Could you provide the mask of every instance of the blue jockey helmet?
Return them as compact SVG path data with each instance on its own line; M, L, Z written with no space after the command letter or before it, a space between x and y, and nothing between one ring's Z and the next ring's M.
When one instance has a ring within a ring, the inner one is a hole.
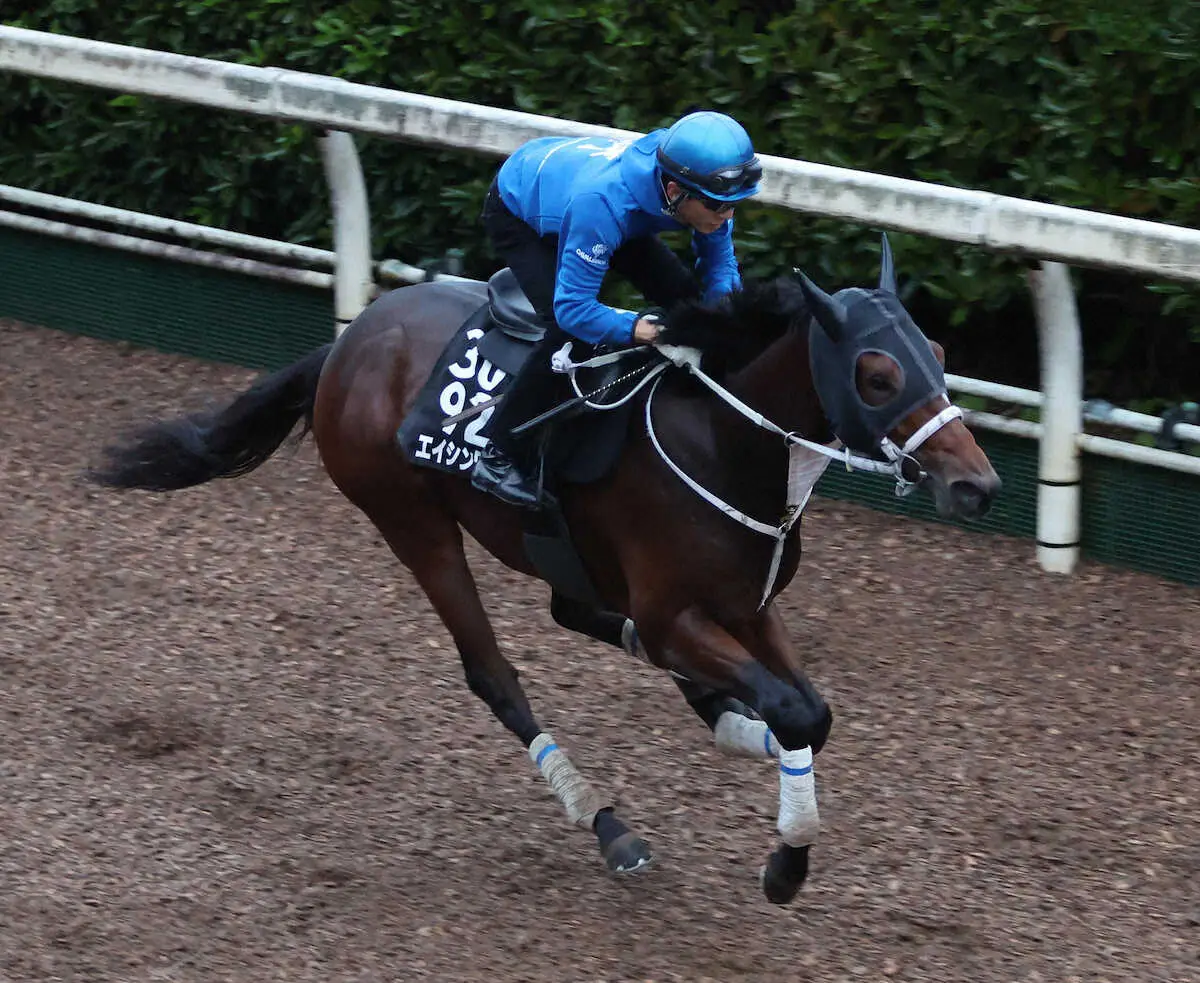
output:
M684 116L669 128L657 151L657 159L661 172L684 187L716 201L733 202L748 198L757 192L762 169L748 135L741 125L727 115L710 111L701 111Z

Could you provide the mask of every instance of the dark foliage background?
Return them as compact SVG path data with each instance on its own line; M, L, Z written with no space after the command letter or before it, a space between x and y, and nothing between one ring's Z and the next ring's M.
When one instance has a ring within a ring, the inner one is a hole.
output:
M442 0L132 0L102 5L90 0L2 0L5 24L258 65L280 66L455 99L638 130L664 125L692 103L724 109L743 121L762 152L1197 227L1200 222L1200 4L1188 0L1081 2L878 0L695 4L609 0L588 3ZM313 131L143 98L9 76L0 90L0 172L5 183L295 241L329 244L328 205ZM1022 384L1037 384L1036 338L1020 261L920 237L893 236L909 304L927 329L947 341L952 370ZM1200 396L1200 290L1099 271L1078 271L1090 394L1151 408L1166 400ZM492 266L479 233L476 215L497 160L360 138L372 203L376 255L423 263L452 247L464 249L468 272L484 276ZM830 288L876 276L878 231L765 207L738 214L739 253L748 274L770 277L800 266Z

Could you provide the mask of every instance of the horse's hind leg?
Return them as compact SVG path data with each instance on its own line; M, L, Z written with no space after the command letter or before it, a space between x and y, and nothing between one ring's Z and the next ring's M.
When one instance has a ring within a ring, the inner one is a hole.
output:
M672 679L689 705L713 733L716 748L724 753L757 758L770 758L778 756L779 746L766 725L756 713L736 698L672 673ZM551 599L551 615L560 626L621 649L631 656L649 664L648 656L640 645L634 621L618 613L599 609L585 602L554 592Z
M623 649L629 656L645 660L645 655L639 648L636 629L633 620L616 612L603 610L583 601L552 591L550 610L551 616L561 626L599 641Z
M412 572L455 641L470 690L486 703L498 720L519 739L564 806L571 821L594 832L609 869L624 873L644 866L651 859L648 845L628 829L572 764L567 755L536 720L514 667L501 653L463 551L461 531L453 519L436 510L419 516L410 511L402 523L393 518L395 502L390 510L367 513L387 541L393 552Z

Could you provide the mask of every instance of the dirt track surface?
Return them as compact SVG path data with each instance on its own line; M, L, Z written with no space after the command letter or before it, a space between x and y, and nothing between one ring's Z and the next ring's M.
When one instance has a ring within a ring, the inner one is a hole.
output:
M450 640L410 577L322 473L311 446L238 480L164 497L89 490L74 477L103 441L132 419L195 407L204 393L233 394L251 374L0 322L0 679L0 981L719 980L1200 981L1200 667L1200 591L1092 565L1070 580L1039 574L1028 543L885 517L865 509L818 500L805 520L807 558L781 609L837 719L817 770L824 825L809 882L790 909L765 903L756 872L773 845L777 781L771 765L722 757L665 677L552 625L545 589L472 552L485 599L543 723L656 849L656 867L630 880L606 875L591 836L572 829L521 749L464 687Z

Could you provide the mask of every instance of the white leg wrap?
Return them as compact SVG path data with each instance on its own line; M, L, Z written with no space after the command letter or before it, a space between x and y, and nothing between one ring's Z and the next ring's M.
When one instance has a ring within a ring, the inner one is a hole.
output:
M597 812L606 806L590 784L580 775L563 750L559 748L548 733L543 732L533 741L528 750L531 758L562 803L570 820L581 828L591 831Z
M721 751L728 754L765 759L778 757L780 746L764 721L751 719L727 709L720 715L713 732L715 745Z
M626 618L622 628L621 637L622 646L628 655L649 665L649 660L644 648L641 646L635 623L632 619Z
M813 757L811 748L805 747L794 751L782 750L780 754L780 804L777 827L784 842L790 846L796 847L810 845L816 842L820 825L815 790L815 777L813 771Z

